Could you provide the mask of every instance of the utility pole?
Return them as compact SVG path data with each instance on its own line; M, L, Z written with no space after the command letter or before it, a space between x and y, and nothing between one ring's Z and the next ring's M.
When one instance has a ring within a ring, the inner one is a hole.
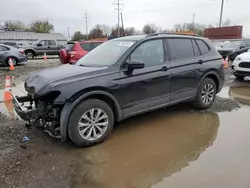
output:
M120 11L122 10L121 7L123 5L125 5L119 1L121 0L117 0L117 2L113 4L116 6L116 10L118 11L118 37L120 37Z
M221 27L222 23L222 19L224 6L224 0L222 0L221 6L220 19L219 23L219 27Z
M88 19L89 17L87 12L86 10L85 15L83 18L85 19L86 29L86 35L88 41Z
M195 32L195 13L193 13L193 20L192 21L193 29Z
M67 28L68 34L68 39L69 41L71 37L70 36L70 28L69 27Z
M121 12L121 17L122 29L122 36L124 36L124 29L123 16Z

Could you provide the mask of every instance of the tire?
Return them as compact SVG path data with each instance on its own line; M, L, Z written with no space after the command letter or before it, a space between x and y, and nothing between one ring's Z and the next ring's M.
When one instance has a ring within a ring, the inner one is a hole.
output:
M113 129L114 121L114 115L112 110L110 106L106 103L105 102L98 99L90 99L83 101L80 103L74 108L69 120L68 130L70 139L77 145L81 147L93 146L105 140L108 135L110 134ZM105 117L98 121L91 117L91 112L93 113L92 117L96 117L98 116L98 112L101 112L98 117ZM94 133L96 133L96 137L95 139ZM89 121L90 119L95 121ZM81 120L81 125L79 124L80 122ZM99 131L102 130L103 132ZM87 116L88 118L85 117Z
M29 50L25 52L25 56L26 55L28 59L34 59L35 55L35 53L33 51Z
M6 65L9 66L9 58L11 58L14 66L16 66L18 64L18 60L16 58L12 57L8 57L6 60Z
M244 77L246 76L234 75L235 76L237 80L244 81Z
M217 90L215 82L211 79L209 78L205 78L201 83L198 89L198 91L196 97L195 104L196 108L201 109L206 109L212 106L213 103L215 99L216 95L216 90Z

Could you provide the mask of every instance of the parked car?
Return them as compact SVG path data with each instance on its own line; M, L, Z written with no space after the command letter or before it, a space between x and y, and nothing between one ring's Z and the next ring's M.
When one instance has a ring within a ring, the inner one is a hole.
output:
M99 41L89 41L75 42L71 42L73 41L68 42L65 49L61 49L60 52L60 59L62 64L66 64L69 63L73 64L75 63L81 58L89 52L104 42L105 41L101 41L97 40Z
M3 65L9 65L9 58L12 58L12 60L14 67L17 63L26 62L27 60L27 58L25 54L23 49L18 49L14 47L1 44L0 45L0 64Z
M80 146L90 146L102 142L111 133L114 123L139 114L151 111L186 101L192 101L197 108L202 109L209 108L214 102L216 93L220 91L224 83L224 71L222 58L208 39L191 36L161 34L157 34L123 37L107 41L90 52L82 58L74 65L67 64L52 68L31 73L25 83L25 88L28 94L27 96L15 98L14 106L16 111L22 119L38 124L53 136L61 138L64 140L69 137L74 143ZM26 111L24 106L20 105L22 102L36 105L29 107Z
M236 78L240 80L243 80L245 76L250 76L250 50L248 50L248 52L243 53L237 56L234 61L232 65L233 73Z
M12 42L8 41L10 42L3 42L4 45L12 46L18 48L23 48L27 46L29 46L29 44L24 42L18 42L10 41Z
M230 61L234 61L235 57L240 54L246 52L250 47L250 40L246 39L241 39L243 40L233 40L224 44L222 48L217 48L218 52L221 54L224 59L225 59L227 56Z
M59 55L59 50L63 49L64 47L65 46L59 43L55 40L39 40L37 41L36 41L30 45L25 47L25 53L29 59L33 59L35 56L44 55L42 54L46 53L46 55Z

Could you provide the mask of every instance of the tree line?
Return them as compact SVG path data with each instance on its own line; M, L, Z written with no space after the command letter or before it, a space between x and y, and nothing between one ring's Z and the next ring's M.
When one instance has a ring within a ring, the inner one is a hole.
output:
M54 27L53 24L50 23L49 20L35 20L30 23L31 24L26 24L20 21L8 21L4 22L1 28L0 29L3 29L9 31L32 31L38 33L50 33L54 31Z
M104 24L98 24L93 27L88 34L89 35L84 34L80 31L76 31L70 39L76 41L82 40L100 38L114 37L118 37L118 33L120 33L120 36L129 36L139 34L149 34L157 32L175 32L190 31L194 32L199 36L203 36L205 28L218 27L218 24L212 25L201 24L193 22L189 23L188 21L183 23L178 23L174 25L172 29L164 29L153 24L147 24L143 26L142 30L137 30L133 27L119 28L116 26L112 27L108 25ZM54 31L54 26L47 20L35 20L27 25L20 21L6 21L1 28L10 31L31 31L39 33L50 33ZM226 20L223 24L223 26L228 26L232 25L230 20Z

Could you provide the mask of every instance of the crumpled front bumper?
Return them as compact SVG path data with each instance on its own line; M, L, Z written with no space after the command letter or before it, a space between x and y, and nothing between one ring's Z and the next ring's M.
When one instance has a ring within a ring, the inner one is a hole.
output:
M13 105L16 112L21 118L22 119L26 121L28 121L33 120L37 118L39 114L39 110L38 109L34 109L30 107L26 107L22 105L21 104L21 103L30 102L32 101L29 96L17 97L15 97L11 92L11 94L13 98Z

